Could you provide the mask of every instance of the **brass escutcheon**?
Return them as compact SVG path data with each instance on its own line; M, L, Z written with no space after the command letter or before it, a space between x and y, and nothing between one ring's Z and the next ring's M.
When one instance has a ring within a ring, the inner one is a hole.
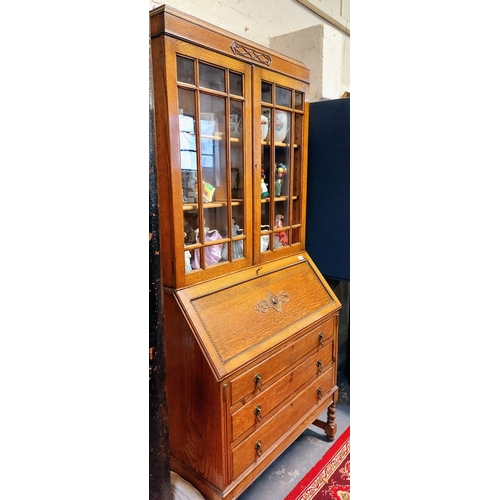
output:
M320 343L322 347L324 345L323 340L323 334L321 331L318 336L319 343Z
M321 399L322 397L322 392L321 387L318 387L316 391L318 399Z
M256 416L257 421L260 422L262 420L261 405L257 405L257 406L254 411L254 413Z
M261 440L258 440L255 445L254 447L256 451L258 456L260 457L262 454L262 445Z
M317 363L316 364L318 368L318 372L320 372L321 373L323 368L321 359L318 359Z
M258 372L254 378L254 383L255 383L257 388L260 390L262 389L262 385L261 374L259 373Z

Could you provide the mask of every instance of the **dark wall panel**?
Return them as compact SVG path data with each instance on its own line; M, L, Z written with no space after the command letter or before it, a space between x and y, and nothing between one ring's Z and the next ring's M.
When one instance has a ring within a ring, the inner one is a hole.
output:
M308 174L306 248L315 263L325 277L342 281L349 281L350 277L350 98L332 100L310 103Z

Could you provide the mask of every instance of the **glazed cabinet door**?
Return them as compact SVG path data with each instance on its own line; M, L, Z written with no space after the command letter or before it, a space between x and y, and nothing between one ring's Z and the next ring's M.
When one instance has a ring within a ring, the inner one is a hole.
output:
M167 80L167 103L169 112L172 206L174 233L176 287L187 286L249 266L252 262L252 235L251 118L251 67L247 64L173 38L166 38L166 70L171 77Z
M254 201L254 224L258 231L258 237L254 243L255 262L265 262L301 251L305 248L305 224L307 160L307 117L308 85L301 81L260 68L254 68L254 95L256 102L255 113L261 117L257 125L254 157L257 163L254 175L254 184L259 186Z

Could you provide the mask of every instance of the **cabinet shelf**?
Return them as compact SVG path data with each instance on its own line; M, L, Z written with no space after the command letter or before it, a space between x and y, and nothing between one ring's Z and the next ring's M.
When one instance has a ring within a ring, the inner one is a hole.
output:
M274 144L275 147L290 147L290 143L276 142ZM270 146L273 144L269 141L261 141L261 145L266 146ZM296 149L297 149L301 146L297 144L293 144L293 148Z
M225 138L225 134L221 133L217 135L204 135L202 134L200 135L201 139L207 139L216 141L220 141ZM230 137L230 142L233 143L241 143L243 139L235 137Z
M208 139L218 141L220 141L226 136L222 133L218 135L199 135L203 139ZM290 147L291 143L279 142L274 142L275 147ZM230 137L230 142L235 143L239 143L243 140L239 137ZM261 145L266 146L270 146L273 144L269 141L265 141L261 141ZM292 145L294 149L298 149L301 145L295 143Z
M275 202L286 201L288 200L288 197L282 196L280 197L275 197L273 201ZM261 198L261 203L269 203L271 199L269 198L271 197L267 197L265 198ZM293 200L297 200L298 198L298 196L292 196L291 199Z
M213 202L203 202L203 209L210 208L220 208L229 206L227 201L215 201ZM198 203L183 203L183 211L189 211L198 210L200 207ZM243 204L243 199L232 199L230 203L231 206L239 206Z
M217 141L221 141L225 137L224 133L219 135L199 135L203 139L207 139ZM279 142L275 142L273 146L282 148L286 147L290 147L291 145L290 143ZM230 137L230 143L242 143L242 139L237 137ZM270 146L273 144L269 141L261 141L261 145L266 146ZM299 149L300 145L294 143L292 146L295 149Z
M203 139L207 139L219 141L222 140L223 136L223 134L217 135L206 135L202 134L199 136Z

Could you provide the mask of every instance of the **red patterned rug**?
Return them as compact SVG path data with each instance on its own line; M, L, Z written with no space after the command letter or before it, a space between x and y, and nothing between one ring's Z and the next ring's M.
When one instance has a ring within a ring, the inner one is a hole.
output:
M284 500L350 500L350 426L344 432L334 443L328 450L322 458L295 487Z

